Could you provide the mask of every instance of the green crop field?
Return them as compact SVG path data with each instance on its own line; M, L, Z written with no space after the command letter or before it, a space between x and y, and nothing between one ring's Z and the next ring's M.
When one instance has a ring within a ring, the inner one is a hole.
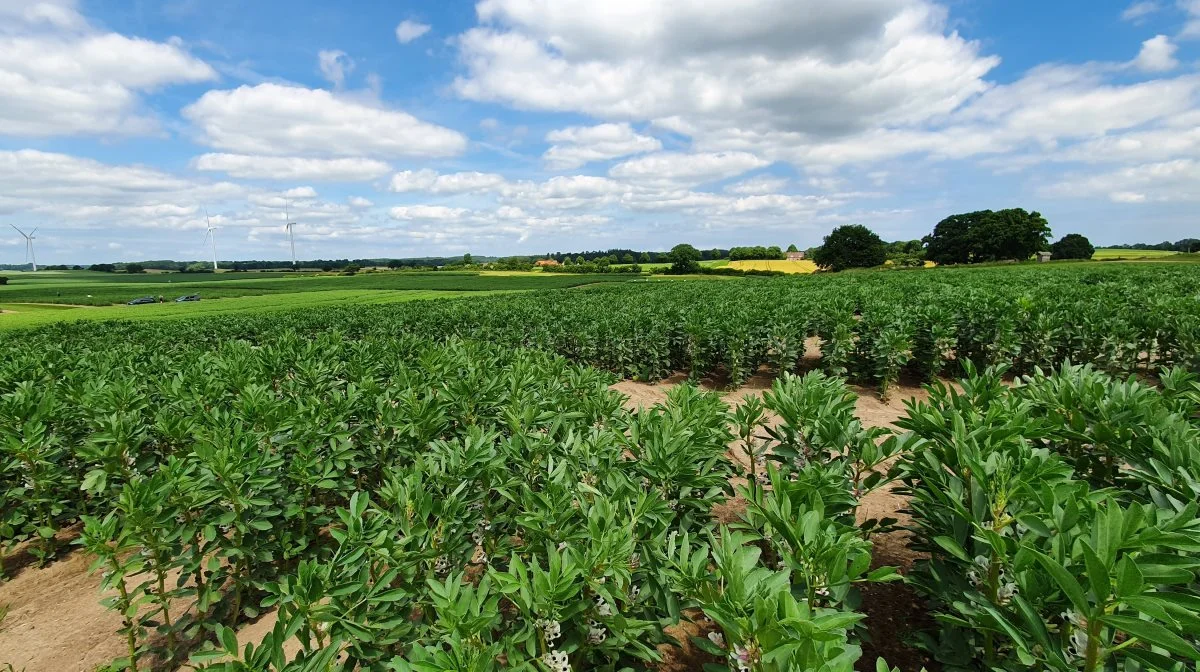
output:
M449 272L394 272L364 273L353 276L256 273L184 274L149 274L133 275L84 272L47 272L10 274L8 284L0 287L0 303L50 303L101 306L122 303L144 296L163 296L168 302L181 295L199 293L203 299L340 290L362 290L489 291L562 288L604 282L623 282L632 276L617 274L586 275L457 273Z
M1162 259L1171 257L1182 256L1178 253L1173 251L1153 250L1138 250L1103 248L1097 248L1092 258L1095 260L1136 259Z
M243 313L258 313L282 310L344 305L374 305L428 299L445 299L466 296L480 296L529 290L440 291L428 290L329 290L244 296L196 302L155 304L128 306L81 307L57 304L0 304L0 329L32 327L57 322L124 319L141 320L173 319Z
M50 308L42 312L120 311L150 319L59 322L5 333L0 342L0 564L23 586L61 583L65 568L90 564L99 575L117 659L84 662L87 669L247 672L653 671L662 669L851 672L857 669L898 670L876 657L897 607L921 652L911 669L1189 671L1200 654L1200 265L1091 263L738 279L731 282L612 282L584 290L347 288L231 298L190 306ZM691 384L672 386L659 403L636 408L612 386L623 377L655 382L678 373L735 388L755 374L772 378L760 394L723 396ZM867 425L858 414L859 391L886 399L905 381L929 383L890 423ZM31 630L25 605L6 616L0 642ZM673 635L680 623L696 634L687 652ZM0 667L17 653L0 645Z

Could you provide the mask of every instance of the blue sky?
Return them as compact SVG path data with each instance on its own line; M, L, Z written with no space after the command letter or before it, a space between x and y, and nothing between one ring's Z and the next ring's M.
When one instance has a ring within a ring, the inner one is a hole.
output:
M298 255L309 258L520 254L615 247L663 249L682 241L705 247L745 244L813 245L839 223L865 223L888 239L920 238L948 213L987 208L1024 207L1045 213L1056 235L1082 232L1098 244L1170 240L1196 236L1200 172L1200 0L1102 2L1003 0L709 0L705 2L546 0L350 3L207 0L2 0L0 9L0 222L38 230L36 245L42 264L202 257L207 208L222 259L286 258L285 200L294 221ZM0 264L24 261L24 241L6 225L0 235Z

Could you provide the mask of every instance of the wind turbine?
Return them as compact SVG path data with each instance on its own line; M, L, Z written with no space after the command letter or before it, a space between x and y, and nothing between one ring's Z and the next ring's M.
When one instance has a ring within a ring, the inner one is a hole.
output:
M295 250L293 229L295 222L290 221L290 216L288 208L288 200L285 196L285 229L288 234L291 248L291 255L293 268L297 265L297 262Z
M36 227L28 234L18 228L14 225L10 224L10 226L26 239L26 262L32 262L32 271L37 272L36 256L34 250L33 241L38 228Z
M211 239L213 258L213 269L215 273L218 269L218 263L214 232L217 227L213 227L206 208L205 209L207 226L207 230L204 242L209 242Z

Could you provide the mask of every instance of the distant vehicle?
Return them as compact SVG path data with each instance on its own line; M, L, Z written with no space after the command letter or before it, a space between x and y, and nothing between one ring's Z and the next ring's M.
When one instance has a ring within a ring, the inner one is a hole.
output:
M156 298L151 296L146 296L129 301L126 305L136 305L153 304L158 302Z
M192 302L201 300L200 294L192 294L178 297L174 302Z

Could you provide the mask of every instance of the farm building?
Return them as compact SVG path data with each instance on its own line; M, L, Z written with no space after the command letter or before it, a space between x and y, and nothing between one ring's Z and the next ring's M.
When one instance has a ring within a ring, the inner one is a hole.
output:
M535 266L540 267L550 267L559 266L560 264L557 260L553 259L543 259L535 262Z
M786 261L800 261L805 260L805 252L801 251L795 252L787 252Z
M1037 253L1037 261L1040 263L1044 263L1049 261L1052 257L1052 253L1048 251L1042 251Z

